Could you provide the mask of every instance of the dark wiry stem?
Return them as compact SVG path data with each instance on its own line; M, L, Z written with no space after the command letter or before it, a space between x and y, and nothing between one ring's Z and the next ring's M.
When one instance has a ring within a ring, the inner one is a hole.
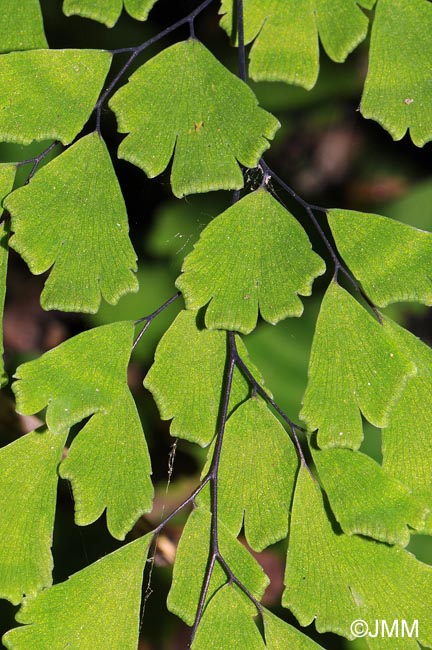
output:
M300 205L303 207L314 226L327 249L330 255L334 265L334 281L337 282L339 272L343 273L353 287L363 298L372 310L380 323L382 324L382 318L380 313L377 308L339 258L334 248L317 219L313 211L321 212L326 214L329 209L312 204L304 199L284 181L261 159L259 165L263 171L263 180L262 185L266 184L271 177L280 185L280 187L284 190Z
M262 617L262 606L255 598L241 581L237 578L220 552L219 546L218 523L218 475L224 435L227 419L234 371L239 359L237 351L234 332L228 332L228 355L225 373L225 383L223 392L217 436L211 464L206 479L210 482L211 500L211 518L210 547L207 565L202 585L194 622L192 629L189 647L191 647L203 614L211 579L216 561L223 568L228 580L228 584L236 584L241 591L252 601L258 612ZM237 23L239 47L239 77L246 82L246 72L243 17L243 0L236 0L237 12ZM232 203L236 203L240 197L240 191L234 191Z
M255 393L259 394L269 403L288 425L290 429L302 464L307 466L307 464L298 438L297 431L305 432L305 429L298 425L288 417L288 416L279 406L264 389L258 381L254 377L249 369L239 355L236 346L235 351L235 363L249 381Z
M211 476L207 475L195 490L191 494L186 500L185 500L172 512L152 531L155 535L163 529L167 524L173 518L184 508L191 503L193 503L195 499L209 481Z
M39 166L42 161L59 143L57 141L53 141L44 151L42 151L39 155L29 159L16 163L16 166L19 167L29 164L34 164L25 183L27 185L36 172Z
M169 306L179 298L181 294L180 292L176 292L176 293L152 313L139 319L135 321L135 325L145 321L145 325L144 326L135 340L133 344L132 349L136 349L135 348L150 325L155 318Z
M214 567L216 561L220 561L221 555L219 550L218 527L218 475L222 446L226 423L228 418L228 411L236 356L235 339L233 332L228 332L228 355L227 364L225 372L225 384L223 392L219 423L213 456L208 476L210 482L211 494L211 520L210 551L207 565L191 635L190 646L192 643L203 614L206 599Z
M227 577L229 584L236 584L239 588L254 604L258 612L262 617L262 606L255 598L241 581L237 578L220 552L219 547L218 520L218 476L223 440L227 419L234 371L238 357L234 332L228 332L228 356L225 374L225 384L222 396L222 401L217 436L211 464L206 480L210 481L211 501L211 519L210 546L208 560L194 622L192 629L189 647L191 647L203 614L211 579L216 561L222 567ZM243 18L243 0L237 0L237 17L239 48L239 77L246 82L246 73ZM236 203L240 197L240 191L234 191L232 203Z
M276 180L279 185L289 194L294 198L296 202L300 204L305 209L309 208L312 210L320 211L326 213L327 209L317 205L311 204L305 200L292 188L275 173L266 163L262 157L258 164L267 176Z
M110 52L113 54L117 54L137 51L139 53L146 49L148 47L185 24L190 24L195 21L198 15L202 13L214 0L204 0L191 12L186 16L179 20L138 46L117 49Z
M95 107L96 113L96 129L100 135L101 123L101 114L103 105L109 95L119 82L125 73L130 67L137 56L146 49L174 31L184 25L189 24L191 37L195 37L194 26L194 22L197 16L205 10L214 0L205 0L199 6L186 16L147 40L143 43L137 46L117 49L110 52L114 55L125 53L130 53L130 56L119 72L100 96Z
M192 18L189 22L190 37L191 39L195 39L195 28L194 21Z
M116 86L121 79L123 75L129 68L135 59L138 55L138 51L133 51L129 58L111 82L108 86L102 93L99 98L96 104L94 109L96 112L96 130L101 136L101 118L102 108L103 104L109 95Z
M383 324L383 320L381 314L373 302L368 296L355 279L347 270L341 263L338 270L343 273L351 283L358 293L362 296L365 301L369 306L374 313L378 320L381 325Z
M239 579L235 575L223 557L219 555L217 559L219 563L224 570L228 578L228 583L237 585L242 592L252 601L261 617L263 616L263 609L261 604L251 593Z

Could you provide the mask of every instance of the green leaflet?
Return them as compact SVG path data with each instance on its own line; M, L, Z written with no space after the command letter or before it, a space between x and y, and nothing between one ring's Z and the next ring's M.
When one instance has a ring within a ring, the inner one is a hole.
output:
M123 547L73 575L66 581L44 591L34 599L26 599L15 619L25 627L15 628L4 635L3 640L8 650L63 650L67 648L83 650L108 650L106 649L136 650L138 644L139 624L139 612L141 595L142 575L153 534L149 534Z
M39 0L26 0L25 4L14 0L1 0L0 23L0 53L15 50L28 50L48 47L45 36L43 23Z
M325 263L312 249L305 231L290 213L264 189L259 189L242 199L213 220L203 231L193 251L186 259L176 285L184 295L188 309L196 309L210 303L206 311L205 320L206 326L212 329L226 328L248 334L255 328L259 310L263 318L273 324L288 316L300 316L303 311L303 305L297 294L310 295L313 280L325 271Z
M8 381L8 377L4 369L3 358L3 314L6 290L6 281L8 262L9 223L5 220L0 226L0 387L4 386ZM0 205L4 198L12 189L15 177L16 168L15 165L5 164L0 164ZM4 214L0 206L0 218Z
M361 453L345 449L313 451L313 458L318 470L319 476L329 499L332 510L343 531L348 535L359 534L392 544L408 545L410 538L409 524L410 528L422 529L428 511L421 499L412 496L410 490L399 481L391 477L371 458Z
M368 73L366 80L360 109L364 117L376 120L390 133L395 140L400 140L409 128L413 143L420 147L432 139L432 119L430 108L432 93L430 66L432 55L432 7L427 0L378 0L371 40Z
M0 535L2 541L0 547L0 598L6 598L16 605L22 600L23 594L34 595L51 584L52 557L51 550L58 480L57 468L60 461L66 436L54 434L46 428L23 436L0 450Z
M192 650L228 650L246 650L265 650L265 646L260 633L253 619L257 615L257 611L253 603L236 587L227 585L217 592L208 605L198 629L193 643L191 647Z
M393 302L413 300L432 306L432 283L430 270L432 257L432 233L423 231L382 216L346 210L331 210L328 214L329 223L339 251L354 274L361 282L366 293L377 306L384 307Z
M77 15L103 23L110 28L114 26L118 19L123 8L123 0L64 0L63 5L63 11L66 16Z
M100 50L55 50L42 49L22 52L14 52L0 56L0 83L2 90L0 97L0 140L28 145L32 140L59 140L64 144L70 143L88 120L97 100L110 67L112 55L108 52Z
M320 447L349 447L355 450L359 447L363 438L361 414L375 426L388 427L391 412L403 392L407 378L416 374L416 367L402 352L373 317L364 309L340 286L332 281L324 297L318 319L312 347L308 373L309 379L300 416L307 424L310 431L318 429L318 443Z
M238 162L247 167L255 167L279 126L279 122L270 114L258 107L256 97L246 85L230 72L197 40L189 39L167 48L139 68L130 78L129 83L118 91L108 103L115 112L120 132L129 134L120 145L118 155L143 169L150 178L163 172L174 154L171 176L172 190L175 196L220 189L237 189L243 187L243 178Z
M133 399L126 387L122 396L113 403L108 413L96 413L73 441L68 455L60 466L60 475L72 483L75 505L75 520L78 525L87 525L97 520L106 508L107 514L107 526L111 534L118 539L123 539L141 515L151 510L153 491L150 479L151 469L149 456L139 416Z
M131 16L137 20L146 20L152 8L156 4L157 0L123 0L124 5L127 12Z
M291 520L289 547L285 576L286 588L283 597L283 605L291 610L302 625L309 625L314 619L318 632L331 631L352 639L353 635L349 628L354 620L364 619L373 633L376 621L385 620L391 625L394 620L405 620L410 626L414 620L418 620L418 638L398 638L395 645L395 639L385 635L376 638L365 637L369 647L378 650L418 650L417 642L429 647L432 643L432 619L430 615L432 604L432 568L416 560L414 556L399 547L393 547L354 535L348 536L336 532L327 516L320 490L306 468L301 468L299 475Z
M5 200L5 205L12 215L12 229L15 233L11 238L10 244L24 259L33 273L40 274L52 268L41 296L41 303L44 309L60 309L66 311L97 312L102 295L107 302L114 304L123 294L139 289L134 272L136 268L136 255L129 238L126 208L106 145L96 132L83 138L40 170L28 185L16 190Z
M4 199L9 193L12 189L14 182L16 170L15 164L0 163L0 209L3 204ZM0 211L0 217L3 213L3 210Z
M267 610L263 608L265 643L253 619L257 616L257 611L253 603L236 587L226 585L217 592L209 603L197 631L192 650L222 650L266 650L322 650L320 646L292 626L283 621Z
M226 333L221 331L211 331L197 326L197 312L182 311L161 339L155 354L155 360L144 381L144 385L153 395L163 420L173 419L169 430L173 437L180 437L203 446L208 446L215 435L220 404L220 398L226 361L227 342ZM230 402L233 407L248 397L249 393L248 384L239 370L235 368ZM240 356L260 382L260 377L248 360L247 351L239 338L237 342Z
M123 0L125 8L129 15L133 18L140 20L146 20L150 11L157 1L158 0Z
M17 370L15 376L17 380L12 386L17 402L17 411L26 415L36 414L46 406L46 421L49 428L57 433L62 433L84 418L99 411L107 413L110 409L111 404L123 396L127 380L126 375L133 338L133 323L125 321L99 327L89 330L71 338L35 360L22 364Z
M64 0L63 7L63 11L66 16L77 15L100 22L111 28L115 25L122 11L123 5L130 16L138 20L146 20L149 12L157 0Z
M310 90L315 85L319 70L319 38L328 56L334 61L343 62L351 51L365 38L368 28L368 19L358 5L369 6L373 3L368 0L271 0L244 0L245 40L247 44L255 39L250 54L249 74L254 80L281 81L302 86ZM222 0L221 7L221 25L231 36L235 30L233 6L232 0Z
M195 509L189 517L183 532L177 551L176 560L173 571L173 580L167 601L168 609L177 615L189 625L193 625L209 554L211 515L207 509L199 507ZM232 534L225 526L223 522L219 522L219 538L221 554L235 574L257 599L261 598L269 582L261 567L247 550ZM216 562L211 580L206 603L227 580L224 570Z
M265 639L266 643L265 647L269 650L324 650L317 644L301 632L276 616L268 610L264 609L264 623Z
M406 351L418 368L417 376L409 381L401 399L392 412L389 427L382 432L383 448L383 468L389 475L393 476L410 488L415 496L421 497L432 513L432 418L432 350L413 335L387 318L383 321L385 330L398 346ZM429 515L424 532L432 535L432 516Z
M129 322L118 322L87 331L72 338L35 360L21 365L15 375L18 380L13 385L18 411L27 415L37 413L46 406L46 421L50 429L57 433L63 433L89 415L94 415L71 445L70 456L61 467L61 474L72 481L77 503L77 522L81 524L93 522L107 507L108 528L113 536L122 539L142 512L151 510L153 489L150 477L150 463L146 443L133 400L128 389L126 376L133 336L133 324Z
M261 551L269 545L286 537L288 530L288 517L291 504L298 464L297 453L286 431L261 400L253 397L237 408L228 420L225 431L218 476L218 516L236 537L240 533L244 521L245 536L248 543L254 550Z

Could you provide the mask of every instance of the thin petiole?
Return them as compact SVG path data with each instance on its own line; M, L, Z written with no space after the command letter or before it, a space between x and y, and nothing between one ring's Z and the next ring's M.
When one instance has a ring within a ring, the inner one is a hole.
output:
M112 55L116 55L126 53L132 54L105 90L101 94L95 106L96 114L96 130L101 134L101 114L103 104L112 91L132 64L136 57L146 49L179 28L184 25L189 24L191 38L195 38L194 22L197 16L205 10L214 0L205 0L202 3L186 16L171 25L157 34L153 36L138 46L115 49L110 51Z
M16 163L16 168L29 164L34 164L30 172L25 184L28 184L36 172L41 162L59 143L58 141L54 141L43 151L39 155L32 158L21 161Z
M304 199L284 181L261 159L259 165L263 172L263 180L262 185L266 185L268 177L274 179L280 186L284 190L300 205L303 207L327 249L334 265L333 279L337 283L339 272L342 272L354 288L362 297L374 313L381 325L382 323L382 317L377 308L339 258L334 248L317 219L314 213L316 211L326 214L329 209L312 204Z
M225 371L225 383L222 396L221 408L215 447L211 464L208 474L208 480L210 481L211 495L211 520L210 551L194 622L191 634L190 645L191 645L202 617L209 586L215 563L220 557L218 533L218 474L223 441L228 414L229 403L232 386L232 382L235 366L235 340L233 332L228 332L228 354L227 363Z
M300 459L303 465L307 465L297 433L299 431L305 433L305 429L294 422L287 415L271 397L262 387L254 377L249 369L240 357L236 347L236 364L246 377L251 384L254 392L260 394L275 410L288 425L292 434Z
M170 298L152 313L139 319L134 322L135 326L145 321L145 325L140 332L134 342L132 347L133 351L137 345L148 328L154 319L162 312L180 297L181 293L179 291Z
M207 475L203 480L185 501L184 501L159 524L153 531L155 535L161 531L169 522L172 519L184 508L191 503L193 503L195 499L209 481L211 476Z

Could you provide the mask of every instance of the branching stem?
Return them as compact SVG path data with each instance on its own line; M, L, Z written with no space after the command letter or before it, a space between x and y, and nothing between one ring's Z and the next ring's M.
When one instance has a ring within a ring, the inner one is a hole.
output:
M154 535L160 532L169 522L172 519L183 509L189 504L194 502L195 499L209 481L211 476L208 474L186 500L185 500L172 512L152 531Z
M296 202L304 208L330 255L334 265L334 279L337 283L339 272L343 273L354 288L363 298L372 310L381 324L383 319L377 308L339 258L336 252L315 216L314 211L326 213L328 209L310 203L304 199L269 167L262 157L259 164L263 172L263 184L267 183L270 178L274 179ZM214 0L205 0L187 15L137 46L111 50L112 55L130 53L130 56L117 74L100 96L94 107L96 114L96 130L101 137L101 119L102 107L107 98L140 53L152 45L182 26L188 24L191 38L195 38L194 21ZM247 78L246 55L244 36L244 21L243 0L236 0L236 7L238 46L238 72L239 78L246 82ZM59 142L54 141L42 152L37 156L17 163L17 167L29 164L34 164L26 181L26 185L35 174L41 162ZM140 320L146 320L147 322L134 343L133 348L135 347L156 315L177 298L179 294L174 297L153 314ZM233 198L233 203L239 200L241 192L235 191Z
M35 157L21 161L16 163L16 168L29 164L34 164L25 183L28 184L36 172L40 164L45 157L59 144L58 141L53 141L48 147Z
M236 357L235 336L233 332L228 332L228 351L224 387L222 395L221 406L218 428L216 439L215 447L211 464L208 474L208 480L210 481L211 499L211 521L210 548L208 561L199 600L194 623L192 628L190 644L192 643L203 614L206 599L215 563L217 560L226 571L226 565L221 556L219 548L218 523L218 475L223 441L228 414L232 385L233 374L235 369ZM233 576L231 570L227 575L229 581Z
M191 635L189 647L191 647L202 617L211 579L216 561L223 568L228 580L228 584L236 584L243 593L251 600L262 618L262 606L255 598L241 581L237 578L220 552L219 545L218 522L218 475L225 429L228 417L230 396L232 388L233 374L239 358L237 350L234 332L230 331L228 335L228 351L227 360L217 436L211 464L207 477L210 483L211 499L211 524L210 547L207 565ZM237 26L239 46L239 56L238 61L239 77L246 82L246 69L244 39L243 6L242 0L236 0L237 16ZM237 190L233 196L232 204L239 200L240 194Z
M382 318L380 313L374 303L367 295L356 280L344 265L337 254L335 249L328 238L315 215L314 212L320 212L326 214L329 209L316 205L310 203L304 199L272 170L261 157L259 165L263 172L263 185L270 178L274 179L282 189L286 191L299 205L303 207L327 249L334 265L334 270L333 279L337 283L339 273L343 273L358 294L359 293L374 313L380 323L382 324Z
M254 394L258 393L268 402L287 423L292 433L302 465L307 465L297 434L297 430L305 431L293 422L262 387L240 357L237 348L234 332L228 332L228 349L217 434L213 455L209 471L201 483L187 499L167 517L159 525L154 531L155 535L181 510L187 505L191 503L206 485L210 483L210 497L211 521L209 554L191 634L189 647L191 647L203 615L209 588L216 562L222 567L227 577L228 584L235 584L253 603L261 617L263 612L261 605L242 582L235 575L222 555L219 548L218 507L218 476L224 436L229 410L229 406L234 372L236 365L251 384ZM237 24L239 48L238 66L240 78L246 82L246 61L244 39L243 6L242 0L236 0L237 12ZM178 297L178 293L157 310L148 316L141 318L137 323L145 321L145 325L134 343L136 345L154 318ZM190 16L175 26L189 22L192 38L194 35L193 17ZM99 101L98 114L100 119L100 108L110 89L109 87ZM233 196L232 204L240 199L240 192L236 191ZM128 67L139 50L135 49L126 65ZM266 166L266 173L271 176L271 170ZM204 8L209 3L203 3L200 7ZM123 74L126 69L125 65L120 73ZM119 78L115 80L116 84Z
M181 293L179 291L170 298L152 313L139 319L135 321L135 325L145 321L144 326L138 335L133 344L132 349L136 349L135 348L148 328L156 317L174 302L180 297Z
M307 465L300 442L298 438L297 431L305 432L304 428L298 425L293 421L289 417L279 406L264 389L261 385L255 378L240 356L236 346L235 353L235 362L237 366L249 381L253 389L254 393L258 393L265 401L269 403L288 425L291 431L299 456L301 463L306 466Z
M192 629L189 647L192 643L203 615L206 600L214 568L216 561L222 567L227 577L228 584L235 584L251 601L255 606L258 612L262 617L262 606L249 590L236 576L222 555L219 548L218 511L218 476L224 435L228 416L233 377L236 365L240 362L250 375L249 371L239 357L236 346L234 332L228 332L228 348L227 361L224 376L224 385L221 402L221 407L215 446L209 471L198 487L171 513L153 530L153 535L157 535L166 525L174 517L184 508L193 502L206 485L210 482L211 504L211 522L209 555L202 585L194 623Z
M217 561L226 573L228 584L236 584L241 591L252 601L260 615L262 615L262 608L260 604L247 588L235 575L222 555L219 548L218 513L218 477L223 441L228 415L234 370L238 359L234 332L227 332L228 348L227 361L224 376L224 385L221 402L221 407L214 451L209 471L206 476L188 498L184 501L153 530L153 535L157 535L178 512L191 503L209 482L210 483L211 503L211 522L209 555L198 604L194 623L191 634L190 645L191 645L203 615L205 603L215 564Z
M127 70L129 69L136 57L146 49L182 26L187 24L189 25L191 38L195 38L194 22L198 15L202 13L214 0L204 0L200 5L187 15L139 45L134 47L130 47L111 50L111 55L116 55L130 52L130 56L117 74L100 96L95 106L96 114L96 130L101 134L101 114L103 105L109 95L119 82Z

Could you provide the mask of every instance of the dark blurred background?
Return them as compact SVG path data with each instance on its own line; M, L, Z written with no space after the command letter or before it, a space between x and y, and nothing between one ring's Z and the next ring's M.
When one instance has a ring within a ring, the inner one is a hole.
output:
M250 83L262 106L277 115L283 125L265 158L272 168L308 201L327 207L341 207L383 214L424 229L432 230L431 144L417 150L407 136L396 144L379 125L363 119L358 110L367 64L367 43L363 44L341 65L330 62L322 52L320 78L312 92L278 83ZM33 358L84 329L116 320L137 319L153 311L175 292L174 283L185 257L209 220L230 204L231 193L221 192L176 199L171 195L168 172L150 181L133 165L116 159L116 150L122 136L117 135L114 116L106 108L103 113L103 134L110 149L128 209L132 240L140 260L140 292L122 298L115 308L104 303L96 316L43 311L38 302L45 278L32 276L17 254L11 253L4 327L6 365L11 376L18 364ZM206 451L182 441L178 443L171 483L166 495L168 459L173 440L169 437L169 423L160 421L153 401L141 383L152 361L155 345L182 305L179 300L154 321L133 354L129 376L130 386L141 414L152 457L153 471L157 491L154 512L135 526L128 539L142 534L185 498L197 481ZM305 386L309 352L320 300L333 271L329 264L329 272L315 283L313 297L304 300L306 310L302 318L285 320L275 327L262 323L245 341L251 355L281 407L296 420ZM133 22L124 12L113 30L79 17L66 18L62 13L60 0L41 0L47 38L51 48L84 47L114 49L139 44L196 8L199 0L178 2L159 0L146 23ZM186 511L164 530L166 550L158 553L142 627L140 650L176 650L186 647L189 629L166 610L165 601L170 584L172 558L186 515ZM53 550L55 564L54 581L58 582L121 545L107 534L104 519L82 529L73 524L73 504L68 483L60 480ZM236 53L218 24L217 1L196 22L197 35L231 70L236 71ZM285 546L282 542L256 555L273 582L264 598L277 614L295 624L293 617L278 606L282 589ZM0 402L0 442L2 446L38 425L36 420L19 418L14 411L11 391L6 388ZM425 307L402 304L385 311L431 344L431 316ZM28 147L0 145L0 161L24 160L43 150L48 143L38 143ZM327 260L325 249L300 209L273 183L273 190L305 226L317 251ZM361 640L351 643L332 635L317 636L312 626L307 632L329 650L365 648ZM137 66L169 44L188 37L188 30L180 29L138 57ZM432 563L431 539L416 535L409 547L421 560ZM381 443L379 431L367 426L364 451L380 461ZM13 625L15 608L0 600L0 634ZM252 171L246 174L246 187L253 188L258 175ZM116 56L111 75L117 71L127 55ZM92 119L85 129L89 132L95 128Z

